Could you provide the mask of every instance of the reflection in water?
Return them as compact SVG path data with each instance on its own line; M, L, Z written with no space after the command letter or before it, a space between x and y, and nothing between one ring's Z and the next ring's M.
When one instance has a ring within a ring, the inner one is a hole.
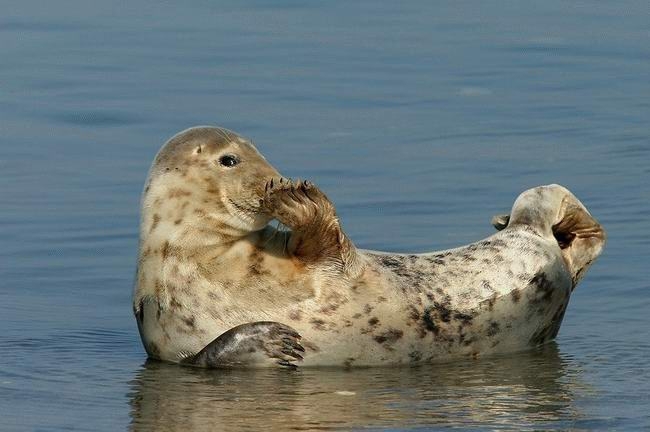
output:
M217 430L224 427L235 427L254 430L321 429L368 427L394 427L413 428L427 426L493 427L519 429L531 427L568 425L581 417L573 403L574 392L580 388L575 367L559 353L554 343L535 351L504 357L415 368L383 368L342 370L336 369L262 370L196 370L155 362L147 362L132 383L131 406L132 430L184 431L193 430Z

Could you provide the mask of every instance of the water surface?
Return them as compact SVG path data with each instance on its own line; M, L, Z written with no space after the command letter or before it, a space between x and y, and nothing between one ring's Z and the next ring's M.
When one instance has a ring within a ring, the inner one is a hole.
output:
M126 3L64 1L53 3L29 1L4 5L0 23L0 355L0 409L3 430L259 430L264 424L280 429L423 429L427 428L629 430L650 428L650 306L648 265L650 181L650 17L646 1L602 2L399 3L393 2L186 2L182 5L137 0ZM224 371L197 371L146 361L131 313L130 299L136 258L139 196L150 163L160 145L173 133L196 124L218 124L252 138L271 163L287 176L310 178L334 200L346 230L361 248L419 252L456 246L491 234L490 216L507 211L518 193L537 184L562 183L571 189L609 231L609 245L573 296L556 344L529 353L411 369Z

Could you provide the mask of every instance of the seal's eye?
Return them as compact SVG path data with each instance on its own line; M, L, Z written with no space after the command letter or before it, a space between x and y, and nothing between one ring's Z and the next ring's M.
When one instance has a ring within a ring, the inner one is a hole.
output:
M239 163L239 159L237 156L233 155L224 155L219 159L219 163L223 166L228 167L232 167L238 164Z

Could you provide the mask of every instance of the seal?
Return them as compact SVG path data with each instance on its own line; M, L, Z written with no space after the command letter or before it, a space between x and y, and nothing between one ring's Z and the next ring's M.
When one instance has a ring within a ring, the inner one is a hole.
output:
M200 367L337 366L413 365L516 351L547 342L556 337L572 292L605 244L606 232L572 193L560 185L539 186L525 191L517 198L509 214L492 218L497 232L486 239L454 249L422 254L398 254L357 249L342 229L333 204L315 184L283 178L247 139L225 129L213 127L193 127L172 137L157 154L149 173L142 199L139 257L132 305L144 347L151 358ZM270 221L276 220L286 228L273 228Z

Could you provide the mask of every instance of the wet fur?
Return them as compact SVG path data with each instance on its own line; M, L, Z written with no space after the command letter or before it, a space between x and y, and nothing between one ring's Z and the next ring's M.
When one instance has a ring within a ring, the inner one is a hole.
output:
M520 350L549 341L557 335L572 290L601 251L606 234L571 192L558 185L543 186L521 193L510 214L492 220L499 232L484 240L452 250L423 254L394 254L356 249L342 230L333 205L314 184L283 179L246 140L231 132L216 128L193 128L178 135L165 145L153 164L143 197L140 252L133 308L145 347L150 357L184 363L212 344L219 349L218 337L243 324L265 321L287 325L302 336L304 365L356 366L427 363L459 357ZM214 162L228 152L240 154L243 161L237 169L224 169ZM273 365L276 361L262 362L260 358L276 359L258 343L254 366ZM291 230L277 230L266 224L274 218ZM241 331L245 337L254 326ZM248 364L229 358L229 363ZM220 366L214 363L199 363L205 366Z

